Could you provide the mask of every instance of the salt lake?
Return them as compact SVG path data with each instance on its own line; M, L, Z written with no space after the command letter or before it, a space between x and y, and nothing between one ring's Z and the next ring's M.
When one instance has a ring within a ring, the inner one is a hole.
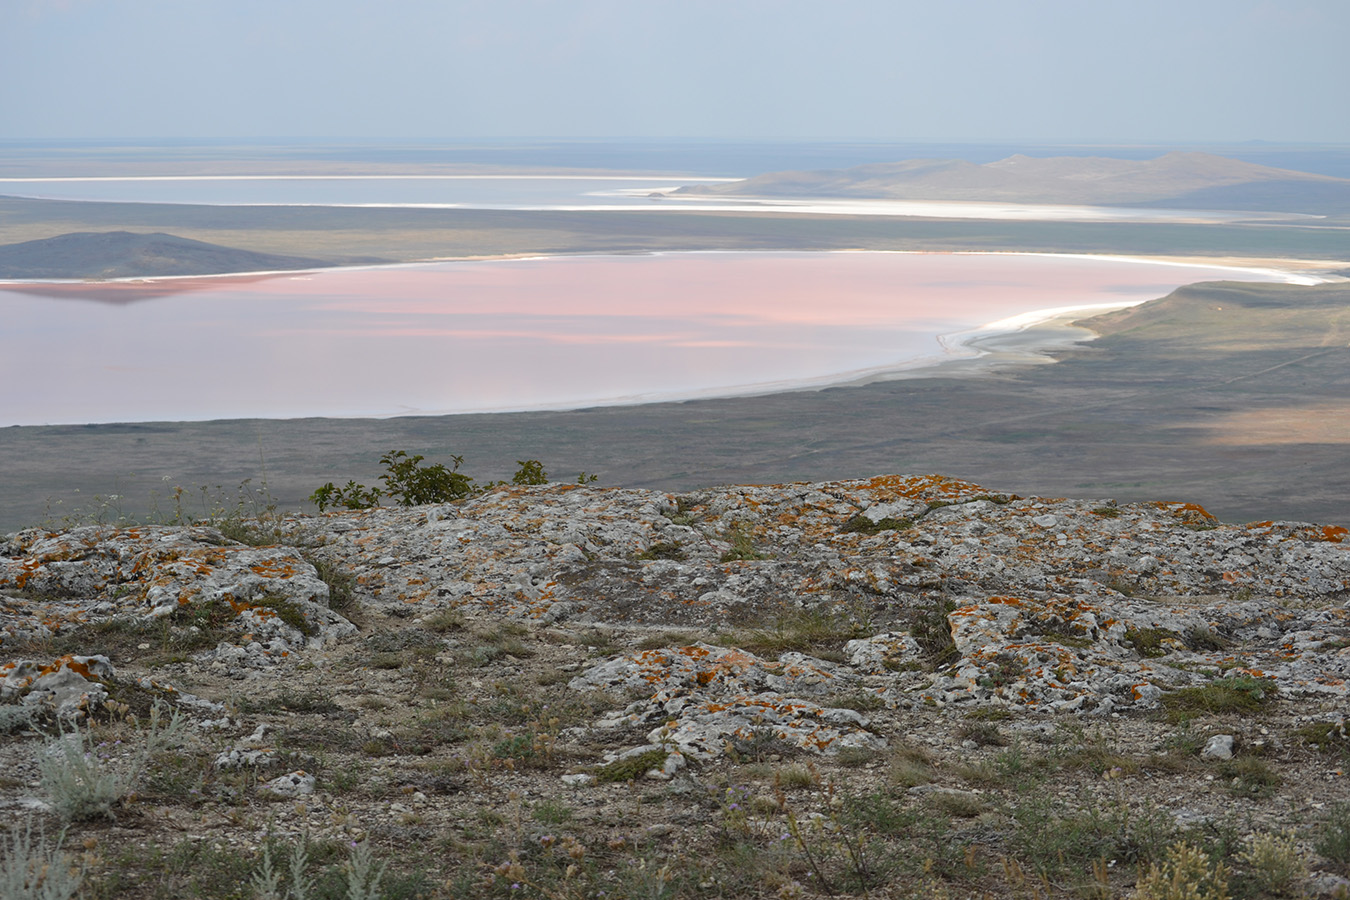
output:
M99 283L0 284L5 353L0 356L0 425L312 416L381 416L563 408L764 392L855 381L976 352L955 336L1012 317L1003 327L1020 328L1040 318L1030 311L1129 304L1163 296L1179 285L1207 280L1283 281L1289 278L1274 271L1100 257L1022 254L708 252L466 261L290 273Z
M508 209L546 211L623 211L772 212L777 214L1103 222L1223 222L1309 218L1284 214L1215 210L1170 209L996 202L820 198L749 197L670 193L686 184L734 181L738 179L695 175L614 175L500 174L342 175L208 175L102 176L45 178L23 177L0 178L0 195L59 200L213 205Z

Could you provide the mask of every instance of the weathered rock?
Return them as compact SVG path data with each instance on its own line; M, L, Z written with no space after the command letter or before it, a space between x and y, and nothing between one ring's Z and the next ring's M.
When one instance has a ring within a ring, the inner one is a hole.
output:
M97 709L109 695L102 682L113 680L115 670L105 656L82 656L66 655L45 666L24 659L0 665L0 672L4 677L0 684L0 700L6 701L18 698L25 705L51 713L62 719L76 718Z
M1200 753L1201 758L1208 759L1227 760L1232 758L1234 750L1234 736L1227 734L1211 735Z
M180 611L217 606L233 617L233 630L260 645L264 659L283 658L301 646L320 647L355 632L354 626L328 607L329 588L296 550L284 547L253 548L226 540L215 528L154 526L130 528L86 526L55 534L31 530L9 536L0 546L0 588L25 592L21 602L11 595L0 608L0 641L40 638L86 623L120 617L135 621L171 617Z
M1345 527L1282 522L1223 525L1193 503L1019 498L942 476L882 476L870 479L812 484L722 487L684 494L565 485L503 486L460 503L292 517L279 525L283 541L303 545L355 579L361 603L401 616L427 617L446 608L536 622L726 629L772 622L800 612L870 625L874 636L849 642L839 663L787 655L774 662L709 644L618 657L586 671L576 686L643 693L644 700L597 725L670 726L703 751L767 715L705 705L805 702L815 711L777 722L783 731L817 726L837 695L867 695L893 706L983 704L1094 715L1158 703L1167 691L1227 674L1265 677L1280 695L1345 697L1350 670L1350 548ZM326 607L328 589L296 550L235 545L207 527L88 528L56 533L21 531L0 544L0 639L38 637L113 616L161 616L200 604L229 603L237 625L227 639L195 657L207 670L240 677L343 639L353 627ZM822 741L833 747L858 725L844 722ZM698 735L683 727L704 715Z
M279 776L261 785L261 789L274 795L285 798L296 798L312 795L315 790L315 776L304 771L300 770Z

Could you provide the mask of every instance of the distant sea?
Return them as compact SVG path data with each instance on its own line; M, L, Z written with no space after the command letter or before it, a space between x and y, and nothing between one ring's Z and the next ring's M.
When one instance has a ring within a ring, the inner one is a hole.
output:
M770 171L828 169L916 158L954 158L984 164L1019 153L1031 156L1101 156L1129 159L1150 159L1174 150L1202 151L1267 166L1350 178L1350 146L1249 142L1234 144L1112 144L997 142L762 141L609 139L605 140L512 139L453 142L426 140L375 141L350 139L308 140L261 138L253 140L164 140L108 141L0 140L0 174L39 174L13 171L12 164L39 155L50 163L49 175L68 174L71 163L177 162L207 159L268 161L320 160L335 163L423 164L676 173L707 177L743 178Z

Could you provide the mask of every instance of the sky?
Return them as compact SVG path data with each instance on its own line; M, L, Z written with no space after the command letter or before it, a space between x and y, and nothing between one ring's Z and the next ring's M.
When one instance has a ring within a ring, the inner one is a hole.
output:
M1341 45L1350 28L1348 0L615 0L0 0L0 139L251 138L386 138L464 140L500 137L1155 142L1350 142L1345 90L1350 84L1350 56Z

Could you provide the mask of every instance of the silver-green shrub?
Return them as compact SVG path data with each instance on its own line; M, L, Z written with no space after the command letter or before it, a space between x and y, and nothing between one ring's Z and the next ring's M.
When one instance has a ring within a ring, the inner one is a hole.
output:
M8 838L0 837L0 900L68 900L76 894L83 882L83 870L77 867L61 848L59 839L54 847L48 846L41 832L34 838L31 821L21 826L15 825L10 828Z
M114 807L131 791L154 756L181 741L186 723L176 710L164 723L161 706L157 704L151 711L147 730L139 735L138 746L133 747L129 758L118 761L101 757L89 727L82 729L77 726L69 733L62 730L46 742L39 759L41 784L51 799L53 808L64 821L112 818Z

